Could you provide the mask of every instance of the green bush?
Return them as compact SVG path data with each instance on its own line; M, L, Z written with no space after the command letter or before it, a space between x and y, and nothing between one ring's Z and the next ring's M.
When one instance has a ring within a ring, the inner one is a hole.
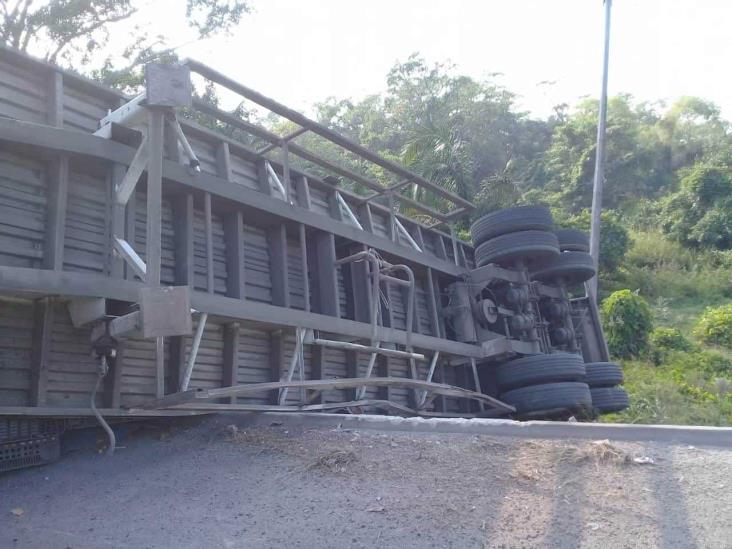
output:
M613 293L603 301L602 306L603 327L610 352L615 356L622 357L629 357L640 356L648 350L649 336L653 328L652 314L649 306L645 299L627 289L623 289Z
M707 308L700 318L694 330L694 335L706 343L719 345L732 348L732 304L728 304L720 307L712 308Z
M652 346L665 350L677 350L688 351L692 349L692 345L684 336L679 328L669 327L656 327L651 333L649 339Z
M658 365L665 361L670 351L689 351L693 349L691 342L685 338L682 332L678 328L670 327L657 327L651 333L649 338L651 359L654 364Z

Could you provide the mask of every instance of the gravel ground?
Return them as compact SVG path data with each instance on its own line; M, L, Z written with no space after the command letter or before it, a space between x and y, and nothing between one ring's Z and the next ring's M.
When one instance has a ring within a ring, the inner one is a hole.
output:
M236 416L220 416L168 425L127 427L122 430L119 451L109 459L96 451L102 437L94 430L70 436L65 457L57 464L0 475L0 548L212 547L563 547L732 547L732 450L651 444L532 440L465 435L404 434L324 428L305 430L278 425L255 428L238 427Z

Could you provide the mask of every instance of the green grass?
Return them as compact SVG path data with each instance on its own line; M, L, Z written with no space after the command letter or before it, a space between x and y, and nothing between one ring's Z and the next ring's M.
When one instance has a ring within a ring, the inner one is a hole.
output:
M677 327L696 347L691 351L660 352L660 365L655 365L649 356L622 362L631 403L630 408L622 413L603 416L603 421L660 424L732 425L732 349L704 344L694 338L692 330L706 307L732 303L732 267L726 254L689 250L655 232L632 232L633 244L620 270L606 281L606 288L613 290L623 288L636 290L647 299L652 308L655 326Z

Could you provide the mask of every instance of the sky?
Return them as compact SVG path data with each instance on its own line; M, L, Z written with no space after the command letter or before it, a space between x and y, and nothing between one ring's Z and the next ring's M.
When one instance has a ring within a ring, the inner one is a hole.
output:
M556 103L574 104L583 97L600 95L603 18L603 0L251 0L254 13L247 15L233 35L189 44L190 34L174 30L183 26L176 18L183 0L156 0L147 10L146 19L154 23L154 31L169 33L172 44L185 44L177 50L182 57L192 57L279 101L310 114L314 103L330 97L358 99L385 90L387 73L392 66L417 51L429 62L452 62L456 71L479 79L498 72L497 81L519 95L518 107L537 117L546 117ZM639 100L671 100L683 95L697 95L717 102L726 118L732 119L732 73L728 70L732 56L732 41L728 30L732 25L732 2L725 0L613 0L609 94L630 93Z

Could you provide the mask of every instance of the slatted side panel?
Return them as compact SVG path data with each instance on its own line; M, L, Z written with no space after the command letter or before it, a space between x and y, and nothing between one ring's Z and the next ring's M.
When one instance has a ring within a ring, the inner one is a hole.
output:
M271 381L270 354L270 342L269 335L266 331L251 329L241 327L239 337L239 350L237 358L237 380L238 384L253 383L262 383ZM269 402L267 393L263 393L255 395L236 398L238 403L265 404Z
M231 172L233 182L243 185L252 189L259 190L259 186L258 181L256 165L252 162L245 159L235 154L230 154L231 164Z
M455 367L442 367L443 383L456 386L458 385L457 380L458 379ZM459 399L453 398L447 398L445 399L447 410L448 412L457 413L460 411L459 404Z
M389 357L389 375L392 377L405 378L409 378L409 362L405 359ZM391 388L391 397L394 402L407 406L409 403L409 393L412 389L395 388Z
M57 303L54 309L54 320L51 337L50 362L48 374L47 395L47 402L48 406L88 407L90 396L97 379L97 360L90 355L90 327L74 328L71 323L67 307L62 303ZM97 397L97 405L101 405L102 401L101 390Z
M294 334L289 334L285 336L284 362L281 368L281 375L282 379L286 379L286 375L295 349L295 339ZM304 379L308 380L312 379L312 347L309 345L303 345L304 365ZM300 389L289 389L286 400L286 404L300 404ZM298 365L296 364L293 376L293 380L300 380Z
M47 71L30 70L10 63L4 59L0 59L0 103L0 116L38 123L47 123L47 103L48 75Z
M64 127L68 129L73 129L85 132L93 132L97 130L99 126L99 120L107 115L108 111L116 109L119 105L119 101L112 98L102 98L82 90L65 80L64 83L64 110L63 114L64 122Z
M420 333L427 335L433 335L430 310L428 304L428 298L425 281L418 277L415 282L416 313L418 320Z
M26 406L30 404L32 336L33 326L33 306L31 302L13 302L0 300L0 403L9 406Z
M0 265L41 268L46 225L47 180L43 164L27 157L0 150Z
M442 238L444 242L447 256L447 260L454 263L455 259L455 256L453 248L451 238L441 237L438 234L438 238Z
M434 235L428 231L423 230L423 237L424 245L423 250L430 255L435 256L437 255Z
M288 237L287 244L288 278L291 307L296 309L305 310L304 281L304 277L301 254L301 249L299 241Z
M223 336L224 328L221 323L209 320L206 324L192 373L189 388L200 388L205 389L218 388L223 385L223 354L224 340ZM186 337L186 361L190 354L193 337Z
M151 339L127 338L124 343L122 376L121 377L121 402L123 406L135 405L156 398L156 341Z
M324 358L323 371L323 377L326 379L337 379L349 377L347 367L347 357L346 352L341 350L324 348L323 351ZM348 400L348 390L333 390L323 392L324 398L329 402L336 402Z
M202 171L213 175L218 175L218 172L216 158L216 149L214 144L197 138L189 135L186 137L194 150L200 162L200 167Z
M64 246L64 270L83 272L105 273L110 251L108 230L109 212L109 198L105 179L83 172L81 166L72 164L70 170Z
M388 284L388 297L391 310L393 323L392 327L402 330L406 330L406 304L405 293L402 289L402 287L395 284Z
M358 377L366 377L370 355L366 353L358 353ZM367 399L379 399L379 387L367 387L364 396ZM379 369L378 356L371 373L370 377L379 377Z
M325 190L312 186L310 188L310 194L312 206L312 210L316 212L321 213L327 216L330 216L330 207L327 194Z
M173 217L173 210L170 201L163 199L161 214L161 284L175 284L175 247ZM135 238L131 243L134 249L143 261L146 261L147 202L145 193L139 190L135 194Z
M272 303L272 283L270 265L270 253L266 233L263 229L249 225L244 225L244 246L246 294L247 299L268 303Z
M389 220L388 216L381 214L372 209L372 218L373 230L374 234L382 236L388 237L388 230Z
M207 290L207 257L205 223L205 215L203 210L194 209L194 269L195 289L205 291ZM214 279L214 293L221 294L226 294L227 275L226 264L226 253L224 237L223 220L219 215L212 213L212 232Z
M346 287L343 269L340 265L336 267L337 273L338 296L339 302L339 306L340 314L341 318L348 318Z

